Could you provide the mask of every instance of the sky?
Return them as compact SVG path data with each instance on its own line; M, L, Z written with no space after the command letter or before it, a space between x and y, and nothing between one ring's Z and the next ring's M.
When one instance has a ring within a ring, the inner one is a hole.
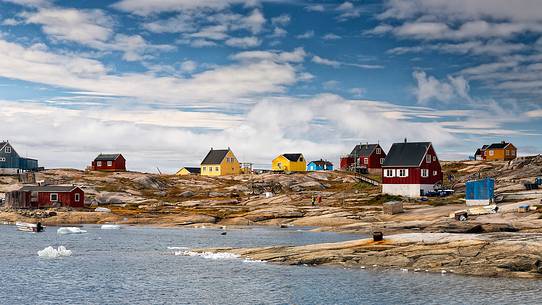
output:
M356 143L380 143L386 150L396 141L432 141L441 160L465 160L482 144L505 140L516 144L520 155L539 154L542 150L542 7L539 0L433 0L335 1L271 0L130 0L98 1L0 0L0 140L9 140L20 155L39 159L41 166L85 168L98 153L123 153L129 170L175 172L179 167L198 165L210 149L231 148L241 162L252 162L256 168L269 168L274 157L282 153L302 152L308 160L327 159L337 164L340 156L349 153Z

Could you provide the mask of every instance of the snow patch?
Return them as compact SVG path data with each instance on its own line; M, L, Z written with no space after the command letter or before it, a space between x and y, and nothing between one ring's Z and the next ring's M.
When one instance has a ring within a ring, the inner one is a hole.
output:
M72 251L71 250L67 250L64 246L60 246L56 249L51 246L49 246L37 252L37 253L39 257L50 258L56 258L61 257L70 256L72 255Z
M57 230L57 234L61 235L70 234L78 234L87 233L87 231L85 230L81 230L80 228L76 227L62 227L58 229Z
M186 250L190 249L188 247L174 246L168 246L167 249L172 250Z

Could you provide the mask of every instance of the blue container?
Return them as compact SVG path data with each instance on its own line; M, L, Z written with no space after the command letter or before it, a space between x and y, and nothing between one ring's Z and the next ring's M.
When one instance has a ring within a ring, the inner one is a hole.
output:
M465 194L466 196L466 200L486 200L493 199L494 195L494 187L495 181L491 178L486 178L481 180L469 181L466 182L466 190Z

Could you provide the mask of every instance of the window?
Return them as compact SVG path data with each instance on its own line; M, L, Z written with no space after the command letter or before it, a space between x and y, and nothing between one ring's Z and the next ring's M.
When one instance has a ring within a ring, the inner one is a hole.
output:
M438 172L437 171L433 171L433 176L437 176Z
M421 169L421 177L427 178L428 176L429 178L429 170L427 169Z
M75 202L79 202L80 200L80 195L81 194L77 193L75 195Z
M376 148L376 154L380 155L381 153L381 148Z
M504 151L506 152L506 156L509 156L510 155L510 151L508 150Z
M515 156L516 155L516 151L513 150L511 153L512 156Z
M433 161L435 162L437 158L435 157L437 156L433 156Z
M211 165L209 168L209 172L212 172L213 171L213 167Z
M368 164L369 163L368 158L364 158L364 164Z
M408 177L408 169L399 169L398 172L398 177Z
M219 167L215 167L215 171L219 172L217 171L219 171Z
M51 202L55 202L58 201L58 194L56 193L51 193L50 196L50 200Z
M493 150L489 150L489 155L492 156L494 155L494 151Z
M304 161L303 157L300 157L299 160L299 162L303 162Z
M395 170L393 169L386 169L384 172L384 176L387 177L394 177L395 175Z
M279 169L282 168L282 164L280 163L281 162L277 163L277 166Z
M5 153L11 153L12 150L11 147L7 146L5 149Z
M426 155L426 163L431 163L431 155L427 154L429 155Z
M101 161L97 161L97 165L98 167L102 166L102 162Z
M7 160L3 157L0 157L0 162L4 162Z
M110 167L112 166L112 161L107 161L107 166Z
M203 173L204 172L206 171L206 167L204 166L202 169Z
M380 158L380 164L383 164L385 159L386 158Z

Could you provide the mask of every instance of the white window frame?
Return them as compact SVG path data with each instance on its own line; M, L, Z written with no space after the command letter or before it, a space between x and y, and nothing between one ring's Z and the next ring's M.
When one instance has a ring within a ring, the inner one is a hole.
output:
M364 158L364 164L368 164L369 162L369 158Z
M75 194L74 198L75 202L80 202L80 194L79 193L75 193Z
M421 169L421 177L424 178L428 178L429 176L429 169Z
M97 161L97 166L100 167L102 166L102 161Z
M385 158L380 158L380 164L382 165L384 162Z
M437 161L436 154L435 156L434 154L433 159L434 162Z
M434 170L433 172L433 176L437 176L438 175L438 171Z
M506 156L510 156L510 151L509 150L505 150Z
M4 157L0 157L0 162L6 162L6 158Z
M58 193L50 193L50 201L53 202L58 202ZM53 199L53 196L56 196L56 199Z
M407 177L408 177L408 169L398 169L397 172L397 176L402 178Z
M5 153L11 153L12 151L11 147L9 146L8 145L5 149Z
M489 154L490 156L494 156L494 150L489 150Z
M381 153L381 149L380 148L376 148L376 154L380 155Z
M107 167L111 167L113 164L113 162L111 161L107 161Z
M426 155L426 163L431 163L431 155L427 154L429 155Z
M395 169L384 169L384 177L392 178L395 177Z

